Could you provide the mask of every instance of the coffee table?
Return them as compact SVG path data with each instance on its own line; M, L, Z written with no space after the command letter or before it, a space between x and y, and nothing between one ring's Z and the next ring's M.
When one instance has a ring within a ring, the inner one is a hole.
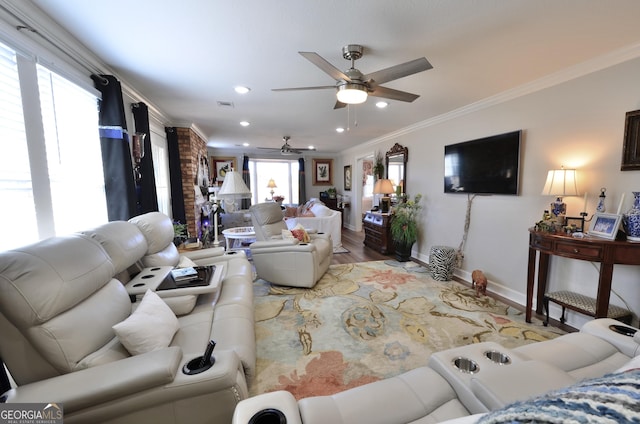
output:
M255 234L254 227L250 226L248 227L240 227L230 228L222 231L222 233L225 238L226 250L233 250L244 249L243 244L248 241L255 241ZM233 245L238 241L240 241L240 248Z

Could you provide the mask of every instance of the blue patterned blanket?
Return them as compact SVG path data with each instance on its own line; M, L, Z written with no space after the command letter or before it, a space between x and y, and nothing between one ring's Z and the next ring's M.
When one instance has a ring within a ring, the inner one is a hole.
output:
M626 372L609 374L599 378L586 380L563 389L556 390L526 401L515 403L499 410L488 413L479 420L477 424L522 423L574 423L578 424L587 423L640 423L640 369L634 369Z

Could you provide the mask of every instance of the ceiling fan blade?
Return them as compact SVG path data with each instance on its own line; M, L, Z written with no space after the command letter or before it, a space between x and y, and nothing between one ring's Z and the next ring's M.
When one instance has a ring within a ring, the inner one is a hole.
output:
M417 73L434 68L424 57L387 68L363 76L365 81L372 81L376 84L382 84L391 81Z
M301 55L318 67L326 73L330 75L334 80L339 81L343 80L346 81L351 81L351 79L341 71L323 58L315 52L299 52Z
M307 90L328 89L336 89L336 85L331 85L329 86L322 86L304 87L284 88L272 89L272 91L290 91Z
M334 106L334 110L337 109L343 108L347 106L347 104L345 103L339 102L341 101L336 101L336 104Z
M402 101L407 102L412 102L421 96L414 94L398 90L392 89L385 87L378 86L368 93L372 96Z

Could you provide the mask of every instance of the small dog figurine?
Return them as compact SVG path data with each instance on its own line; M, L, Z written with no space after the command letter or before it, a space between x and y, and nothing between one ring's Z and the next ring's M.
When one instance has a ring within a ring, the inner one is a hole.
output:
M481 296L479 294L486 295L487 279L481 270L474 270L472 273L472 287L475 287L476 292L476 296Z

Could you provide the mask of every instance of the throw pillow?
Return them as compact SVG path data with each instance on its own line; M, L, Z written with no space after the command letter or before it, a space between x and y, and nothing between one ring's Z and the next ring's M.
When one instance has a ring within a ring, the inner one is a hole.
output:
M118 338L122 344L130 354L136 355L163 348L168 347L174 335L179 328L178 320L173 312L165 302L153 291L147 290L140 304L137 308L128 318L112 327Z
M290 230L281 229L282 239L285 240L296 239L296 238L292 233Z
M302 225L303 224L297 224L291 231L292 235L299 240L304 243L306 243L310 242L310 237L307 232Z
M296 207L287 206L285 209L285 217L295 217L297 214L298 208Z

